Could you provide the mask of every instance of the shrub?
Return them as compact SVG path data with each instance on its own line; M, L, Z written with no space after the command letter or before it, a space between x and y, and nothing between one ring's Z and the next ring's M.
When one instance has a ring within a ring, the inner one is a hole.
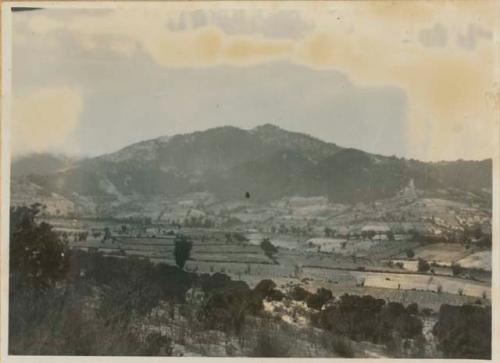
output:
M16 288L16 283L33 288L44 288L52 286L57 282L65 278L69 269L69 250L66 244L60 240L57 234L52 230L52 226L45 222L39 223L35 222L35 217L41 212L42 206L39 204L35 204L29 207L15 207L10 209L10 264L11 290Z
M266 298L270 301L281 301L285 298L285 294L281 291L276 289L273 289Z
M439 341L442 350L447 358L466 359L491 359L491 338L492 324L491 307L483 307L472 305L452 306L445 304L440 309L437 322L432 331Z
M327 350L332 352L343 358L353 358L355 355L353 346L350 340L345 337L337 335L327 332L325 332L321 340L323 345Z
M306 299L306 303L309 308L312 308L317 310L321 310L321 309L326 302L332 298L332 293L330 290L323 288L319 288L315 294L309 294Z
M455 276L460 275L462 271L462 267L459 265L461 264L453 263L451 267L453 275Z
M261 311L263 307L261 296L248 288L242 286L238 288L228 289L219 289L211 293L197 315L199 320L203 323L206 328L220 330L225 332L234 331L239 334L247 315L254 315Z
M261 242L260 246L266 255L267 256L274 261L274 256L278 251L278 250L271 242L268 238L264 238Z
M192 241L188 240L186 236L180 236L175 239L174 246L174 253L175 261L178 267L182 269L189 258L193 244Z
M310 294L310 293L303 288L299 286L295 286L289 293L289 295L290 299L298 301L305 301Z
M416 303L412 303L408 305L406 309L409 314L416 315L418 314L418 304Z
M430 267L429 263L425 260L421 258L419 258L418 261L418 271L421 272L425 272L429 271Z
M414 249L408 249L407 251L406 249L406 254L407 258L411 259L412 258L416 255L415 254L413 250Z
M425 316L431 316L433 314L433 310L429 308L423 308L422 310L422 314Z
M144 343L142 344L141 355L148 356L171 356L173 349L172 342L170 338L159 333L150 333L146 338Z
M288 357L289 355L290 347L284 339L281 339L273 334L269 334L268 332L260 332L257 338L256 344L251 354L252 357Z
M340 301L326 308L319 313L319 317L314 319L317 325L337 335L346 336L353 340L360 341L367 340L377 344L387 344L392 341L394 334L406 339L414 338L422 334L422 322L415 316L408 313L404 306L398 303L391 302L386 305L384 300L380 299L376 299L369 295L361 297L348 295L341 296Z
M266 279L261 281L255 286L254 290L262 299L267 297L276 286L276 285L272 280Z

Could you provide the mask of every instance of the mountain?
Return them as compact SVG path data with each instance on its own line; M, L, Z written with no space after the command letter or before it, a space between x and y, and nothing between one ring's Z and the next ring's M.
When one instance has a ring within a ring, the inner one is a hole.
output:
M116 152L80 161L67 169L24 176L44 190L66 196L75 195L109 197L124 195L175 196L198 191L209 191L222 199L240 198L248 191L256 201L265 201L293 195L311 196L316 195L326 195L331 201L350 202L373 200L393 196L412 180L417 189L431 192L442 189L457 189L464 192L481 193L491 191L492 165L491 160L428 163L412 160L371 154L359 150L341 147L304 134L287 131L267 123L250 130L226 126L193 133L153 139L133 144Z
M72 165L77 160L63 155L47 153L32 153L30 154L24 155L14 158L11 165L11 172L12 176L17 177L33 174L39 174L43 175L55 173L64 169Z

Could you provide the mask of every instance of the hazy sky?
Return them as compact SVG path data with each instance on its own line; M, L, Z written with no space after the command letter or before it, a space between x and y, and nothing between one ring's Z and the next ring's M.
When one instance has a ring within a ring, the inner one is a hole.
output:
M375 2L284 3L161 3L112 5L109 9L46 9L13 13L13 61L12 88L14 99L12 134L12 147L15 154L37 151L51 151L75 154L95 155L113 151L136 141L226 125L249 128L266 123L272 123L289 130L304 132L328 141L377 153L433 160L465 158L478 159L492 156L494 142L493 83L494 55L493 38L495 2Z

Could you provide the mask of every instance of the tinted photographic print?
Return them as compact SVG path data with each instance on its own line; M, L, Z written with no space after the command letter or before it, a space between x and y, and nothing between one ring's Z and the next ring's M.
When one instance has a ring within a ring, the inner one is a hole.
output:
M350 361L377 358L495 360L495 308L498 285L497 214L498 109L497 18L500 3L493 1L444 1L218 2L5 2L2 6L2 360L7 361L93 361L93 356L132 357L138 361L154 357L304 358L333 358Z

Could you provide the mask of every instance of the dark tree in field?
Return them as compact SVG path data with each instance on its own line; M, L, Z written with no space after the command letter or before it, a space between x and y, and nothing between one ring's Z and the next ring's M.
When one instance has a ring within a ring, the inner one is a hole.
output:
M416 255L415 254L413 250L414 249L408 249L406 252L407 257L411 259L412 258Z
M104 231L104 235L102 241L103 242L108 240L111 239L111 232L109 227L105 227Z
M187 237L183 236L179 236L175 241L174 248L174 255L176 264L179 268L183 269L187 260L189 259L192 247L192 242Z
M461 264L453 263L451 267L453 275L455 276L460 275L462 271L462 267L459 265Z
M260 245L265 254L276 263L277 263L275 259L274 258L274 254L278 252L278 249L272 244L268 238L264 238L261 243Z
M395 236L393 231L388 231L387 233L387 237L389 241L393 241L395 240Z
M63 243L52 229L52 226L44 222L40 223L35 222L35 218L41 210L41 204L35 204L29 207L15 207L10 209L10 271L11 281L31 287L39 288L51 286L66 276L69 268L69 251L65 243Z
M419 258L418 261L418 271L421 272L425 272L429 271L430 267L429 263L425 260L421 258Z

